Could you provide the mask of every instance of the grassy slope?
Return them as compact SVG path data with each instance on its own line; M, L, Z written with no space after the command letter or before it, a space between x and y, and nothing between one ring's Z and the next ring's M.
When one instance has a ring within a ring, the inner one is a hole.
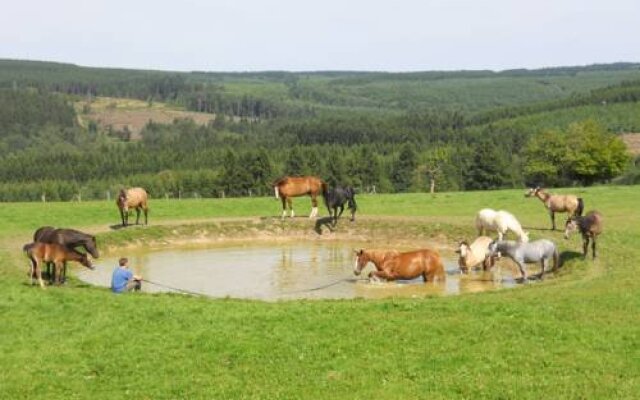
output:
M117 222L115 206L102 202L74 204L3 204L0 208L0 245L0 355L0 398L116 398L130 396L145 398L516 398L635 398L640 388L640 326L638 320L640 283L634 277L640 252L636 246L640 233L635 214L640 187L603 187L579 190L589 209L598 208L606 217L606 231L601 240L601 258L594 262L575 259L566 264L563 275L546 283L499 292L448 298L406 299L266 303L223 299L217 300L169 295L114 296L106 291L77 284L43 291L24 285L24 260L15 247L27 241L35 225L102 226ZM425 194L360 196L362 215L424 216L426 229L442 229L446 235L461 231L471 236L472 215L483 205L514 211L526 227L548 227L547 216L538 200L522 198L522 191L438 194L435 198ZM229 199L225 200L153 201L152 223L220 216L278 215L278 204L271 199ZM551 236L567 249L578 250L579 238L564 243L559 232L532 230L533 237ZM308 208L308 200L297 200L299 213ZM126 231L130 234L153 232L153 228ZM110 235L102 234L99 239L108 241Z

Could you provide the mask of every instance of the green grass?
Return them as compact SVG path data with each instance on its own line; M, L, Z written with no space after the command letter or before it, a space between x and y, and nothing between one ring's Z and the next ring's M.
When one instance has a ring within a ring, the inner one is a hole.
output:
M108 226L119 221L114 204L105 202L0 204L0 365L0 398L347 398L351 399L444 398L636 398L640 390L640 285L637 280L640 231L636 210L640 187L596 187L572 190L584 197L587 210L598 208L606 218L606 230L600 241L600 258L594 262L577 258L566 263L560 276L541 283L504 291L444 298L367 300L264 302L184 297L180 295L116 295L75 282L65 287L42 290L26 285L26 264L18 245L27 242L34 228L45 223L98 230L100 243L115 243L136 237L150 241L186 227L165 227L184 221L242 232L243 223L262 229L311 229L313 223L300 219L294 223L265 218L250 222L206 220L213 217L279 216L279 203L266 198L172 201L152 200L151 227L108 232ZM548 228L548 217L539 200L523 198L524 190L514 191L358 196L362 219L353 226L344 221L338 229L369 233L388 229L391 235L406 239L421 235L473 236L473 216L480 207L502 208L514 212L535 237L549 237L559 242L564 251L579 251L580 240L563 241L561 233L531 228ZM309 199L295 200L298 215L308 212Z

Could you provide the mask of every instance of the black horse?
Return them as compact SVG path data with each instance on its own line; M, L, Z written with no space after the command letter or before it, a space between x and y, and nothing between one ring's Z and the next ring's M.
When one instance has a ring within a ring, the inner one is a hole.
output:
M33 240L34 242L58 244L66 247L69 249L74 249L77 247L81 247L95 258L99 258L99 252L97 248L96 240L95 236L90 235L73 229L59 229L49 226L45 226L38 229L34 232ZM47 263L47 275L51 281L52 276L51 271L51 263ZM65 262L62 274L62 280L66 279L66 262Z
M355 190L351 187L336 187L326 191L323 195L329 214L333 219L333 223L336 224L338 219L343 214L345 203L346 203L351 212L351 221L355 221L355 214L357 209L357 205L355 199Z

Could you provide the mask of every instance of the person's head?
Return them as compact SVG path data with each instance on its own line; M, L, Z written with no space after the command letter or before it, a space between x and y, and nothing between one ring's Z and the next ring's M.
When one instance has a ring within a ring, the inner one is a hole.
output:
M124 257L123 257L119 259L119 266L122 267L128 267L128 258Z

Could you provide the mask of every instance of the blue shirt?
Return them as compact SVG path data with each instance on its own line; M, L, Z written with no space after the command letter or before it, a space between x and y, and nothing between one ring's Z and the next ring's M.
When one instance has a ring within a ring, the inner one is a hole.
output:
M120 267L116 267L113 272L112 277L111 286L111 290L115 293L120 293L125 291L127 284L133 277L133 273L128 269Z

